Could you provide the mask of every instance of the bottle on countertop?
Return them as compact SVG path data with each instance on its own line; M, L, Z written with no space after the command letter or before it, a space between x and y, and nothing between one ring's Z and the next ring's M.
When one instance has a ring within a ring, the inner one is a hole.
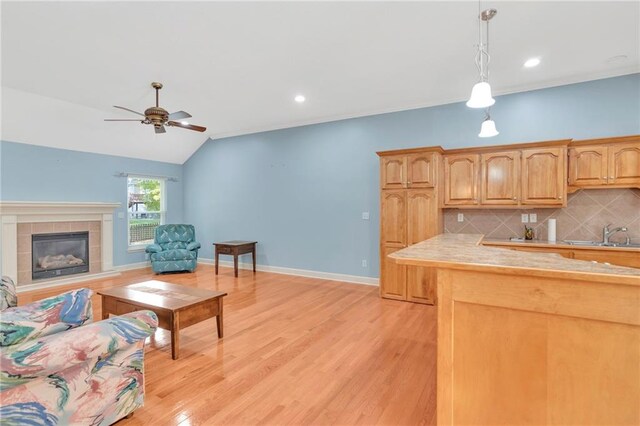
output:
M533 240L534 238L534 231L532 227L529 227L525 225L525 232L524 234L525 240Z

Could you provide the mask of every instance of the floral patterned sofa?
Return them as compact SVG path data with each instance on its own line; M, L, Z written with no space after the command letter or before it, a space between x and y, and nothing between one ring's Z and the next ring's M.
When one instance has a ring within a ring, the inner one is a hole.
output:
M92 323L91 289L76 290L16 308L15 287L10 279L3 277L0 289L0 423L10 425L109 425L126 416L144 404L144 340L153 333L157 326L157 317L152 311L140 311Z
M197 260L198 250L202 245L195 241L195 229L193 225L177 224L170 225L160 225L155 230L155 236L154 243L146 247L146 252L149 253L153 271L156 273L179 271L194 271L197 265Z

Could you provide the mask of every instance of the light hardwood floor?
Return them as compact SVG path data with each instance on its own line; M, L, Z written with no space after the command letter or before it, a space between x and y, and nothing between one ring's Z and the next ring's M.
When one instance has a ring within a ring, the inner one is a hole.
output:
M435 424L436 393L436 307L381 299L376 287L269 273L240 270L238 279L233 278L233 269L222 267L216 277L211 266L201 264L195 273L154 276L149 269L125 272L120 277L86 283L82 286L97 289L154 279L190 286L226 291L224 314L225 338L217 340L215 319L208 320L181 331L181 359L171 360L170 335L166 330L158 330L147 345L145 362L146 392L145 406L128 419L118 422L118 426L151 424L162 425L341 424L385 424L392 425ZM20 294L20 304L59 293L77 285ZM100 298L93 296L95 320L101 317Z

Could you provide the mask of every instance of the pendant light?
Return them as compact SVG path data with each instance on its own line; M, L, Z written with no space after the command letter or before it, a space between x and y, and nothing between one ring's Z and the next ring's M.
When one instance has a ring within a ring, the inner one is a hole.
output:
M473 86L471 95L466 105L471 108L486 108L492 106L495 102L492 96L490 84L488 83L490 58L489 53L489 22L497 13L497 9L487 9L478 14L478 33L479 37L478 48L475 59L476 65L478 69L480 81ZM483 42L482 27L482 22L486 22L486 42Z
M492 137L498 135L499 133L496 128L495 123L491 118L489 110L487 108L486 113L486 117L481 126L481 130L478 136L482 138Z

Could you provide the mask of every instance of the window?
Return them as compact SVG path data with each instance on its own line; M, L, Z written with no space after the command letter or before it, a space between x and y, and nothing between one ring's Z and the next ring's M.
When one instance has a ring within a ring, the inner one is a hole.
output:
M144 177L135 177L129 176L127 181L128 215L128 243L129 247L144 247L145 245L153 243L155 228L165 222L165 180L156 178Z

